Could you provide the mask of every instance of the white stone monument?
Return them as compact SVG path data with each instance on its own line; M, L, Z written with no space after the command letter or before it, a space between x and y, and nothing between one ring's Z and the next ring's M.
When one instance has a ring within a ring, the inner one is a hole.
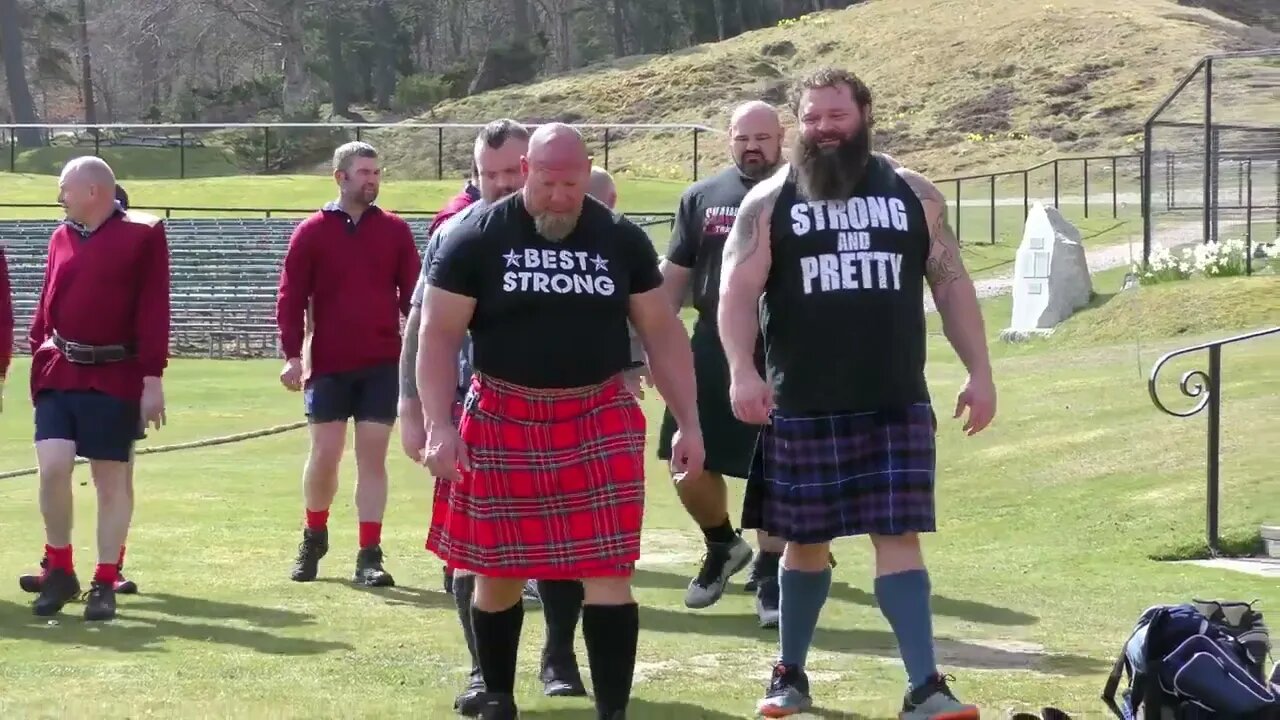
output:
M1023 237L1015 258L1015 270L1012 289L1013 303L1011 326L1000 334L1003 340L1016 341L1039 335L1051 334L1056 326L1089 303L1092 295L1092 284L1085 251L1079 232L1056 208L1037 202L1030 209L1025 225Z

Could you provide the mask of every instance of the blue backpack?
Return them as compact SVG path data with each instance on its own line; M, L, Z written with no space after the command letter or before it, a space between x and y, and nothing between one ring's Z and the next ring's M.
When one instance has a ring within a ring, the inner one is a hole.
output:
M1280 686L1265 675L1265 663L1270 650L1269 635L1260 613L1248 603L1195 600L1189 604L1152 606L1142 614L1112 669L1102 697L1119 719L1133 720L1280 720ZM1128 675L1129 683L1117 704L1116 693L1123 673Z

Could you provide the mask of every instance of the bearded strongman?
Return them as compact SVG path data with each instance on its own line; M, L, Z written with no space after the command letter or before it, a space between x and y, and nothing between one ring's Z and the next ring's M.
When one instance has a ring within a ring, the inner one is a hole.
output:
M132 509L128 488L134 443L148 423L158 428L164 423L163 371L167 368L170 329L169 258L165 229L159 218L124 210L115 200L115 176L106 162L91 156L70 161L61 173L59 198L68 215L50 239L45 279L31 326L31 389L34 408L36 452L40 473L40 504L46 527L45 572L36 577L39 594L32 606L36 615L56 615L81 590L72 559L72 473L76 455L88 459L98 499L98 559L84 613L85 620L106 620L115 617L117 580Z
M657 385L680 423L672 463L680 471L700 473L703 455L688 337L663 292L656 254L643 230L586 195L590 164L583 138L570 126L550 123L534 133L523 165L529 176L522 191L500 201L457 226L432 262L425 299L417 374L428 436L425 464L436 477L454 482L446 504L435 504L428 546L451 566L478 575L471 615L487 693L481 716L487 720L515 719L514 676L523 612L520 596L524 578L584 580L585 594L582 622L599 718L624 718L634 671L639 614L629 586L639 548L644 502L645 416L621 377L629 362L628 318L641 334ZM469 327L473 344L474 375L458 428L452 422L458 352Z
M423 298L429 269L435 256L454 228L489 205L522 188L526 177L521 162L528 150L529 130L510 118L489 123L479 133L473 149L476 185L481 195L480 199L451 215L432 235L423 255L423 273L414 292L413 307L406 323L404 348L401 361L400 429L405 451L415 461L421 461L426 442L423 414L416 377ZM539 676L547 696L586 696L574 648L574 638L581 611L583 588L577 580L543 580L536 583L536 590L530 593L531 580L526 586L524 599L541 599L546 629ZM455 600L460 624L472 661L469 684L455 699L454 710L465 716L474 716L479 712L485 687L476 651L470 611L476 581L473 573L462 571L452 576L450 591ZM471 385L470 347L468 342L459 356L459 381L455 413L461 415L462 401ZM452 483L437 478L435 503L447 505Z
M340 196L298 225L290 239L279 283L277 321L286 364L279 377L288 391L302 390L312 443L304 472L305 527L291 574L293 581L306 582L316 579L319 562L329 549L327 520L336 493L349 420L353 419L357 474L355 502L358 517L359 545L352 582L366 586L393 586L395 580L384 570L381 533L388 492L386 462L391 430L397 419L398 364L401 348L400 317L409 313L411 295L420 269L420 260L410 227L402 218L375 205L381 179L378 152L366 143L352 141L334 150L333 175ZM309 367L304 367L304 346L308 346Z
M987 427L995 412L995 396L982 316L948 222L945 198L926 178L870 151L871 91L850 72L825 68L798 82L792 103L801 127L788 166L748 192L726 244L719 310L720 330L731 369L731 402L739 419L764 424L748 479L742 526L762 529L787 541L781 570L780 658L759 712L773 718L806 710L811 704L805 661L830 584L828 545L834 538L869 534L876 553L875 596L896 637L909 680L902 720L977 718L978 710L957 700L935 666L929 578L924 566L917 533L934 531L935 418L925 377L925 284L932 290L947 337L970 373L957 402L955 416L970 408L964 430L971 435ZM762 327L769 385L755 368L754 351Z
M724 476L745 478L760 427L742 422L734 417L728 397L729 372L719 338L716 319L722 249L738 207L749 188L772 173L780 163L783 130L777 111L765 102L753 101L735 108L729 123L730 152L734 165L687 188L681 199L669 248L662 265L665 285L677 309L691 292L697 316L691 338L699 391L699 414L707 448L706 471L699 477L687 476L675 486L681 502L703 532L706 548L701 569L688 586L684 603L691 608L708 608L720 599L730 578L750 562L752 547L737 534L728 513L728 494ZM783 543L757 530L760 549L747 584L749 591L756 591L757 616L762 627L775 627L778 613L777 569ZM658 458L669 459L674 420L669 412L664 415L658 450Z

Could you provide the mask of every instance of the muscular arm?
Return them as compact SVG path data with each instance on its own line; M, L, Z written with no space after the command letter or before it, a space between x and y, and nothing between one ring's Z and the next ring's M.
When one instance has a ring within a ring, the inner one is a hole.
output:
M452 411L458 384L458 359L476 304L476 299L427 285L421 309L421 324L418 336L419 349L415 365L418 390L426 428L438 424L452 424L453 416Z
M921 201L929 224L930 246L926 267L926 277L943 323L944 333L971 376L989 377L991 373L985 327L974 285L963 264L958 241L948 222L946 199L938 188L923 175L902 167L898 173L913 189Z
M692 268L682 266L672 262L668 259L663 259L660 265L660 270L664 278L663 287L677 313L683 305L688 293L693 272Z
M747 372L757 372L754 358L760 325L759 304L771 266L770 239L770 216L787 173L781 171L753 187L744 198L724 247L717 313L720 337L726 353L731 375Z
M698 427L697 394L689 336L683 324L671 307L667 293L661 286L652 290L631 295L629 313L631 321L639 334L648 357L654 383L680 428L686 431Z

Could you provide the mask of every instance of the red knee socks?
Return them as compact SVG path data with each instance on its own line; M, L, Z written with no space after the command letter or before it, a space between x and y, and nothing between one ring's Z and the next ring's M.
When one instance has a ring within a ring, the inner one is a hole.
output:
M362 522L359 523L359 542L361 549L373 546L380 545L382 523L378 522Z
M326 530L329 513L329 509L317 510L306 509L306 528L310 530L317 531Z

